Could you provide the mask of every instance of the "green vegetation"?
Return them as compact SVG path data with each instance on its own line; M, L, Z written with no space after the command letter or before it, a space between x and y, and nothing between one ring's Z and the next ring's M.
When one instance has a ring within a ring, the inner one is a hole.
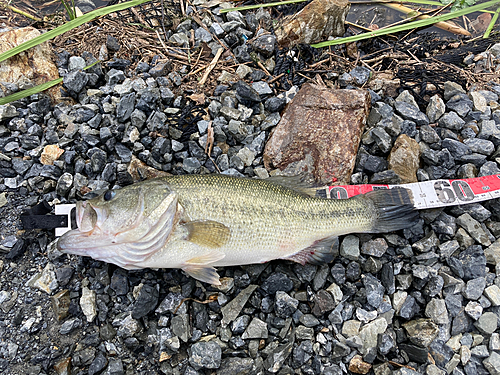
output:
M0 62L5 60L17 54L51 39L66 32L70 31L83 24L91 21L99 17L115 12L139 5L151 0L133 0L130 1L110 6L94 10L64 24L39 36L21 44L1 54L0 55Z
M475 4L477 0L440 0L446 4L453 2L450 13L442 14L403 24L379 29L349 37L336 39L315 44L311 47L318 48L354 42L379 36L411 30L417 28L428 27L440 22L449 20L475 12L482 11L495 6L497 7L483 37L488 38L500 14L500 0L491 0L481 4ZM0 62L18 54L86 23L103 16L148 2L149 0L134 0L94 10L77 18L74 0L60 0L65 8L71 20L63 25L56 28L5 52L0 54ZM54 80L0 99L0 105L8 103L40 92L62 82L62 77ZM286 0L286 1L240 7L223 9L221 13L254 9L261 7L266 7L303 2L307 0ZM396 3L408 3L438 6L443 4L429 0L401 0ZM381 0L373 3L390 3L390 1Z
M494 14L490 23L482 38L488 38L498 18L500 10L500 0L494 0L476 5L476 0L441 0L441 2L426 0L400 0L398 1L374 0L373 3L402 4L415 4L437 6L441 6L449 4L453 2L450 13L433 16L429 18L407 23L406 24L383 28L372 32L364 33L352 37L344 38L339 38L332 41L327 41L311 45L317 48L333 45L359 41L373 37L411 30L415 28L429 27L441 22L480 11L485 11L486 9L497 5L498 9ZM238 11L254 9L262 7L268 7L302 2L307 0L285 0L285 1L223 9L222 8L221 13L226 13L232 11ZM354 5L357 1L351 1Z
M327 41L311 45L313 47L317 48L354 42L378 36L410 30L418 28L431 26L436 23L445 21L471 13L483 10L491 7L500 5L500 0L491 0L487 2L453 12L441 15L431 17L431 18L415 21L400 25L380 29L350 37L336 39L331 41Z
M472 6L476 4L477 0L441 0L441 2L445 5L449 5L447 4L454 3L451 7L451 11L454 11L467 8Z
M232 11L242 11L256 9L260 8L277 6L282 5L292 4L304 2L309 0L284 0L286 1L281 1L262 4L251 5L232 8L222 9L221 8L220 13L226 13ZM442 6L443 4L437 1L425 0L413 0L415 1L407 0L392 1L390 0L380 0L378 1L373 1L373 3L389 3L393 2L400 3L410 3L424 5ZM356 1L351 1L351 4L356 4ZM367 3L363 1L362 3Z
M71 4L68 0L60 0L66 11L70 20L75 20L73 19L77 18L76 9L74 1L75 0L71 0Z
M493 29L493 28L497 21L499 17L500 11L500 5L499 5L493 15L489 25L488 26L483 37L484 38L488 38Z
M60 77L54 80L41 84L25 90L20 91L6 97L0 98L0 105L4 105L14 101L19 100L32 95L37 94L50 88L58 84L63 82L63 78ZM97 61L85 67L84 70L86 70L90 68L101 61Z
M151 0L134 0L98 9L73 19L65 24L47 32L5 52L0 54L0 62L38 45L55 37L71 30L87 22L89 22L99 17L145 3ZM59 78L40 85L16 93L0 99L0 105L6 104L43 91L63 81L63 78ZM95 64L93 64L85 68L86 69ZM64 2L66 0L60 0Z

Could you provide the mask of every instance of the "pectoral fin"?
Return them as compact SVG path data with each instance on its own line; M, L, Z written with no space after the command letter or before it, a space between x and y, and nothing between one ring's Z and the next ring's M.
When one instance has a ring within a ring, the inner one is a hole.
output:
M225 225L215 221L207 220L197 220L188 222L182 225L187 229L188 233L186 240L201 246L212 248L217 248L221 247L227 243L231 236L230 229Z
M190 276L200 281L208 283L214 285L221 285L219 280L219 276L216 271L214 267L203 265L189 265L181 269L185 272Z
M282 259L287 259L301 264L303 265L307 263L317 265L331 262L334 257L334 249L338 247L338 237L330 237L317 241L312 245L290 256Z

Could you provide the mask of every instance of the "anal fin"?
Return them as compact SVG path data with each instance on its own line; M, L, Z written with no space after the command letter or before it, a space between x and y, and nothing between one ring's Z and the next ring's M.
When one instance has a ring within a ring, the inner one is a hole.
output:
M216 250L194 257L186 261L181 269L185 272L190 276L198 280L214 285L220 285L219 276L216 271L214 267L209 265L213 263L224 258L225 257L225 253L221 251Z
M334 254L335 250L339 245L338 237L335 236L322 239L317 241L312 245L288 257L282 259L290 260L304 265L307 263L317 265L331 262L334 258Z
M214 285L221 285L218 275L215 268L210 266L204 265L189 265L182 268L182 270L195 279L204 282Z

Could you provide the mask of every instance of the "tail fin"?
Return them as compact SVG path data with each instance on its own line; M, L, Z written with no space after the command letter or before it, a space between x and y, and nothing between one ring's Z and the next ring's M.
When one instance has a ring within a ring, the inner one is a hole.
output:
M384 233L398 230L408 228L416 224L419 219L419 215L413 203L412 191L404 188L393 188L395 189L373 191L365 194L365 198L370 200L374 203L377 214L373 229L369 232L374 233Z

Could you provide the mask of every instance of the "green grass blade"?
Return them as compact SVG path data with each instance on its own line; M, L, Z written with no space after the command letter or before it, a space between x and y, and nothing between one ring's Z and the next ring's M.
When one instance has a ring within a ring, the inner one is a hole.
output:
M261 4L251 5L232 8L222 9L221 8L220 13L225 13L233 11L242 11L256 9L260 8L277 6L282 5L292 4L304 2L309 0L288 0L284 1L276 2Z
M72 20L76 17L72 11L69 7L65 0L61 0L62 3L71 21Z
M5 97L0 98L0 105L4 105L14 101L19 100L32 95L39 93L52 87L62 82L64 78L57 78L57 79L47 82L25 90L20 91Z
M443 5L442 3L434 1L420 0L404 0L400 1L395 1L395 3L402 3L409 4L414 3L412 4L426 5L437 6L442 7Z
M492 0L487 2L446 14L432 17L428 19L420 20L401 25L399 25L369 32L350 37L336 39L331 41L327 41L310 45L313 47L318 48L363 40L378 36L385 35L422 27L431 26L436 23L449 20L467 14L478 11L500 4L500 0Z
M19 100L32 95L39 93L48 89L62 82L63 78L60 77L56 79L36 86L10 95L6 97L0 98L0 105L4 105L14 101ZM96 64L102 62L98 60L91 64L85 67L83 70L87 70Z
M58 27L17 46L5 52L0 54L0 62L5 60L17 54L53 38L77 27L98 17L139 5L146 2L150 1L152 0L134 0L110 6L94 10L66 23Z
M225 13L233 11L242 11L268 7L298 3L307 1L309 0L286 0L284 1L276 2L261 4L251 5L232 8L222 9L221 8L220 13ZM379 1L373 0L375 1L369 2L374 4L381 3L392 3L390 2L399 3L409 3L425 5L442 6L444 5L439 2L427 0L416 0L412 1L410 0L388 1ZM352 4L356 4L356 0L350 3Z
M492 18L483 36L483 38L488 38L490 35L491 31L492 31L495 24L498 19L500 12L500 6L499 6L492 17Z

